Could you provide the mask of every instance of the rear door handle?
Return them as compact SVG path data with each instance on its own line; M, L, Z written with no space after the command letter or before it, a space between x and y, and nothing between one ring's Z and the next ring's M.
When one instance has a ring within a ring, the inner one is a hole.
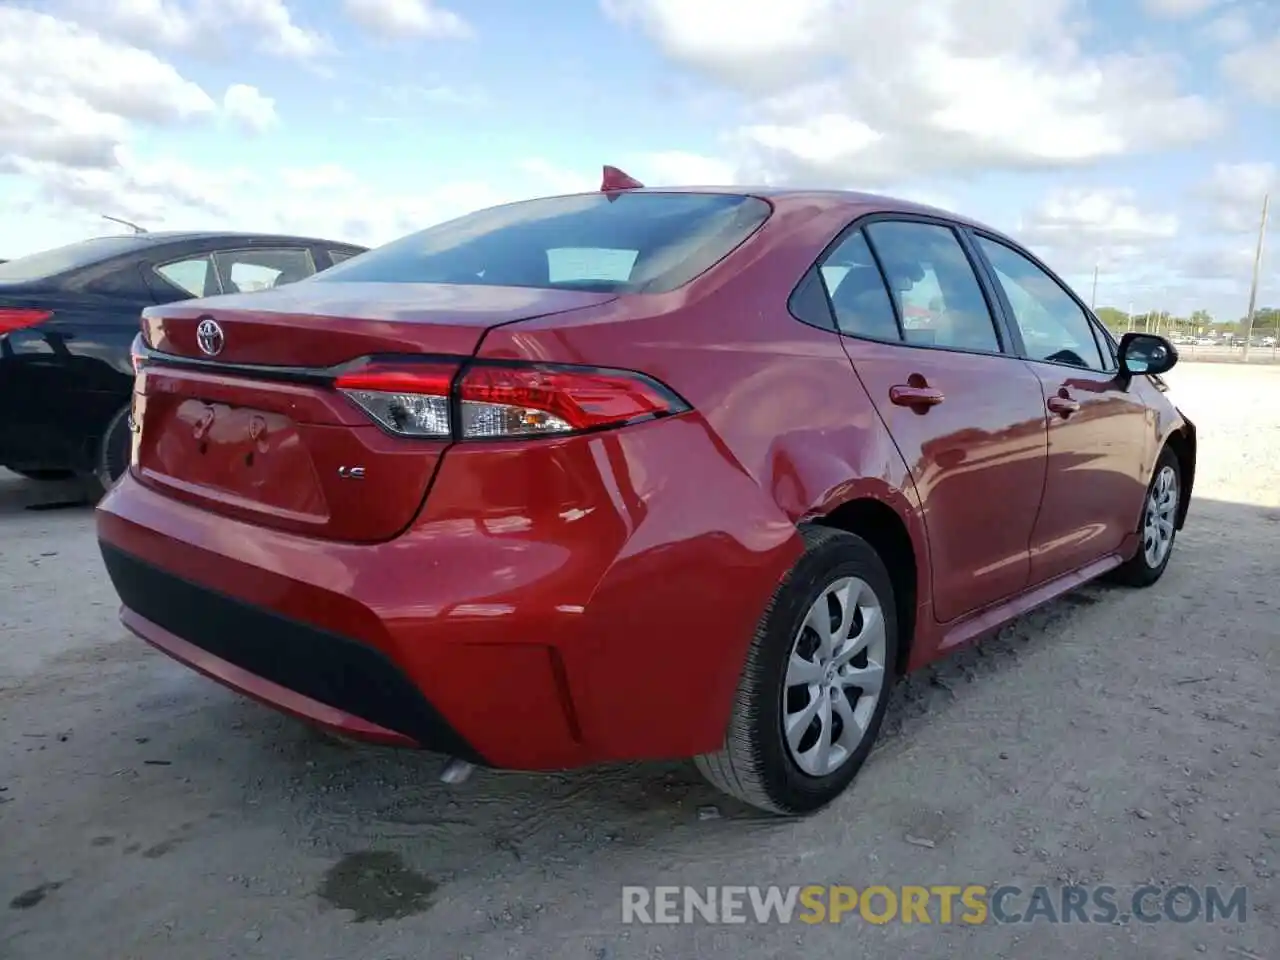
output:
M925 409L933 407L944 402L945 396L942 391L922 385L907 384L891 386L889 393L890 402L896 405L917 409Z
M1064 417L1068 417L1080 410L1081 404L1065 394L1065 390L1058 395L1050 397L1047 401L1047 406L1050 411Z

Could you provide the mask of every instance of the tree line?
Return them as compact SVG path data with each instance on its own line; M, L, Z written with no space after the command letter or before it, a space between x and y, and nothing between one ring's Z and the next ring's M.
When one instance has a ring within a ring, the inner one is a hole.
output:
M1208 311L1198 310L1185 317L1158 311L1130 315L1114 307L1101 307L1095 311L1099 319L1114 333L1119 335L1130 330L1167 334L1205 335L1242 334L1245 328L1247 318L1243 317L1236 320L1216 320ZM1280 329L1280 308L1269 307L1256 310L1252 327L1252 335L1256 337L1275 336Z

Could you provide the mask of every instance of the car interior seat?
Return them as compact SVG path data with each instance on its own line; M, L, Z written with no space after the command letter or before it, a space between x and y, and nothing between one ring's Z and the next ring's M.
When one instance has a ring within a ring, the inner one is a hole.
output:
M855 265L850 267L831 295L832 306L841 330L848 334L863 335L880 339L898 339L898 332L885 286L879 270L874 265Z

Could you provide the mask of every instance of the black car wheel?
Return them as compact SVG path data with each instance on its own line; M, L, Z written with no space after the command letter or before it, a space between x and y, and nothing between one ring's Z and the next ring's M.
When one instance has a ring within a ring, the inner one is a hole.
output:
M777 589L761 621L747 657L725 741L719 751L695 758L698 769L711 783L732 796L768 813L803 816L821 809L843 793L869 755L882 723L897 660L899 638L892 581L884 564L868 542L848 532L824 527L803 527L805 552Z
M1149 587L1160 579L1169 563L1176 538L1178 517L1181 504L1181 474L1179 461L1167 446L1158 459L1145 497L1138 530L1140 541L1137 551L1131 559L1111 572L1109 579L1113 582L1134 587Z
M99 496L103 495L117 483L128 469L131 452L130 404L118 411L109 423L99 443L95 467L92 479Z

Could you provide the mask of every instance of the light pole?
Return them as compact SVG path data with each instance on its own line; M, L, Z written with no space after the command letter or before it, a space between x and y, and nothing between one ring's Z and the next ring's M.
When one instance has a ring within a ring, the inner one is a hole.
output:
M1244 327L1244 341L1242 359L1248 361L1252 327L1255 314L1257 297L1264 247L1268 216L1269 200L1269 193L1263 197L1262 215L1254 261L1250 295Z

